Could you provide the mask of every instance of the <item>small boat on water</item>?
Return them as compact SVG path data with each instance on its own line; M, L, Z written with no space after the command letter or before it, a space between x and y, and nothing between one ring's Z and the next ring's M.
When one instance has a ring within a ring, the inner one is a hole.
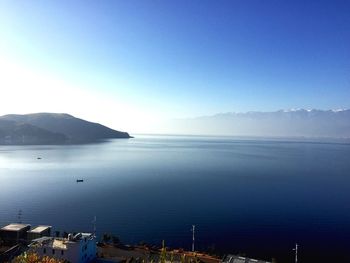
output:
M82 182L84 182L84 180L82 179L77 179L76 181L77 183Z
M43 159L41 157L37 157L38 161L39 160Z

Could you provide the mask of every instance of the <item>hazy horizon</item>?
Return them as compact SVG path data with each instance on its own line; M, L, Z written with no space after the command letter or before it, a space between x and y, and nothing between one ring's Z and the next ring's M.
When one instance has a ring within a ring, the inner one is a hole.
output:
M138 132L131 130L120 130L134 135L138 134L169 135L210 136L218 136L264 138L298 138L321 139L350 139L350 109L324 110L320 110L314 109L310 110L300 109L292 109L290 110L281 110L270 112L263 112L253 111L242 113L221 113L208 116L202 116L190 118L174 119L164 120L158 123L159 127L156 131L149 126L149 131ZM31 117L40 121L37 123L43 123L38 127L43 128L52 127L44 125L48 121L45 116L56 119L61 115L72 115L68 113L54 113L40 112L42 113L26 114L24 115L35 115ZM18 116L11 116L16 114L7 114L9 115L0 116L0 120L17 120L24 120ZM28 124L37 124L29 120ZM100 121L96 123L108 126ZM81 119L79 115L73 117ZM55 130L48 130L52 132L58 132ZM86 121L92 121L86 118Z

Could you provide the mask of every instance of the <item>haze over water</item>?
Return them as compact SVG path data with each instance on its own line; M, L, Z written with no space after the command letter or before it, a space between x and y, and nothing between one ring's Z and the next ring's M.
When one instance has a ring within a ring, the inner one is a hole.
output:
M325 262L336 259L340 262L350 261L350 257L347 252L350 241L350 193L349 189L350 153L350 144L332 143L242 140L231 138L168 136L137 136L137 138L126 140L114 140L98 144L61 146L1 146L0 151L0 225L17 221L18 210L22 210L22 221L33 225L46 224L54 226L55 230L68 231L92 231L92 218L97 215L97 231L99 235L106 232L116 234L126 243L137 243L143 241L159 245L164 238L168 246L191 248L191 225L195 223L197 230L197 249L213 251L220 253L242 253L251 257L271 260L272 256L283 262L290 262L294 259L292 249L296 241L300 246L300 262ZM84 183L76 183L76 179L84 179Z

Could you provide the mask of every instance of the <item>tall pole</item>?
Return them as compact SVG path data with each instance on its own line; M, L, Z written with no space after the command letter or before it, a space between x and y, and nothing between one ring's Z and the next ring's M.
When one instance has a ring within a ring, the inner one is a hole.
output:
M94 216L94 220L92 221L93 225L93 232L95 238L96 236L96 220L97 222L96 216Z
M296 242L295 247L295 249L293 249L295 252L295 263L299 262L298 261L298 245Z
M18 223L21 224L22 222L22 212L21 208L18 212L17 219L18 217Z
M192 225L192 231L191 229L192 233L192 252L196 251L195 250L195 225Z

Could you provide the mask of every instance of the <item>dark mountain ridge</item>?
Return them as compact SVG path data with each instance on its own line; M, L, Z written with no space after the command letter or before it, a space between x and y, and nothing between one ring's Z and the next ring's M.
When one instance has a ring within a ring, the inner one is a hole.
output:
M4 115L0 117L0 144L70 144L94 142L105 139L116 138L131 138L129 133L117 131L97 123L86 121L82 119L76 118L69 114L49 113L36 113L34 114L19 115L15 114Z

